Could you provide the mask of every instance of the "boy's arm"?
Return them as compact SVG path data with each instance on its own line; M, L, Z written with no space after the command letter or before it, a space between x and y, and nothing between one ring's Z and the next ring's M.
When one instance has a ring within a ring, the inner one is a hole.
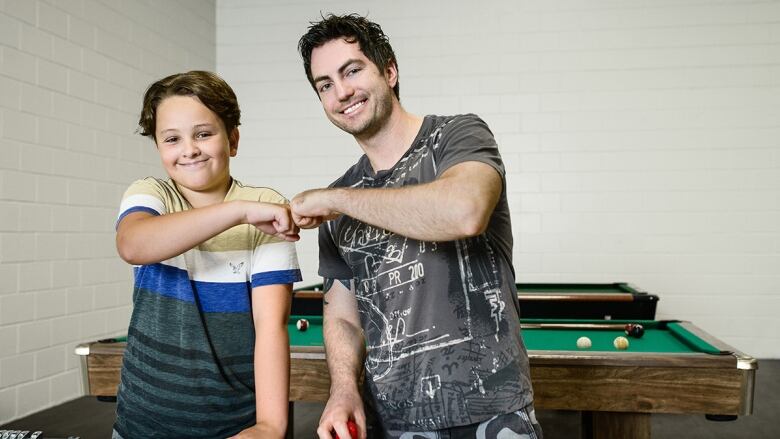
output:
M350 281L345 281L326 279L325 292L323 299L323 328L326 356L331 382L329 399L321 417L317 433L320 439L330 439L334 430L342 438L350 438L346 423L349 419L353 419L358 426L359 438L366 439L366 419L358 384L363 367L363 361L365 354L365 342L359 319L354 290Z
M282 439L285 435L288 418L289 384L289 338L287 330L287 324L290 308L292 286L288 284L277 284L252 288L252 310L255 329L254 368L256 403L256 425L244 430L233 438L239 439Z
M348 188L318 189L307 191L295 196L291 203L294 217L298 226L310 228L339 214L344 214L369 224L415 239L427 241L448 241L478 235L484 232L501 194L503 184L500 174L490 165L480 162L468 161L453 165L432 182L395 188L361 189Z
M116 243L120 257L127 262L137 266L155 263L177 256L232 227L241 224L252 224L265 233L289 241L298 241L298 231L291 218L289 205L238 200L162 215L155 215L140 211L131 213L122 218L117 228Z

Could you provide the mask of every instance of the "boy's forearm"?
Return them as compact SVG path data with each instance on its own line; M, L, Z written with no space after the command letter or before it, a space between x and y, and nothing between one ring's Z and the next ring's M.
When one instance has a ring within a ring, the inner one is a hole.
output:
M285 323L284 327L259 327L257 331L254 356L257 424L283 435L287 427L289 394L289 338Z
M121 222L117 230L116 244L120 255L125 261L135 265L142 265L160 262L179 255L224 231L244 221L242 204L246 201L232 201L195 209L157 216L148 215L131 218L132 213Z

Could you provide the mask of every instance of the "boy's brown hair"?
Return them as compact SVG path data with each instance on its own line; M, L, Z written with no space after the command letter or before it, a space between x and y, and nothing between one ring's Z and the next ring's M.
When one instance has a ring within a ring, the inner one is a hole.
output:
M161 101L170 96L193 96L198 98L203 104L217 115L223 123L229 136L240 123L240 111L235 93L229 85L220 77L212 72L202 71L192 71L171 75L155 82L145 92L142 109L139 121L139 134L155 139L156 119L156 111Z

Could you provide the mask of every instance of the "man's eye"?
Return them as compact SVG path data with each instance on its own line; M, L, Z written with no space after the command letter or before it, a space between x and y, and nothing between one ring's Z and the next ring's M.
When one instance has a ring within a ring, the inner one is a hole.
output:
M348 69L347 76L350 76L360 71L360 69L358 68L354 68L349 70Z
M330 83L326 83L326 84L321 85L319 89L320 92L324 92L328 90L329 89L331 85Z

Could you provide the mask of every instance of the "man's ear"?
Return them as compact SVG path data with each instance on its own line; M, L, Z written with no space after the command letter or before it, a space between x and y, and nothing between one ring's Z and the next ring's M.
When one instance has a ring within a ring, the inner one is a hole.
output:
M398 70L395 61L389 61L386 66L384 74L389 87L392 89L394 88L398 81Z
M240 136L238 127L235 127L232 131L229 136L229 142L230 156L234 158L237 154L238 145Z

